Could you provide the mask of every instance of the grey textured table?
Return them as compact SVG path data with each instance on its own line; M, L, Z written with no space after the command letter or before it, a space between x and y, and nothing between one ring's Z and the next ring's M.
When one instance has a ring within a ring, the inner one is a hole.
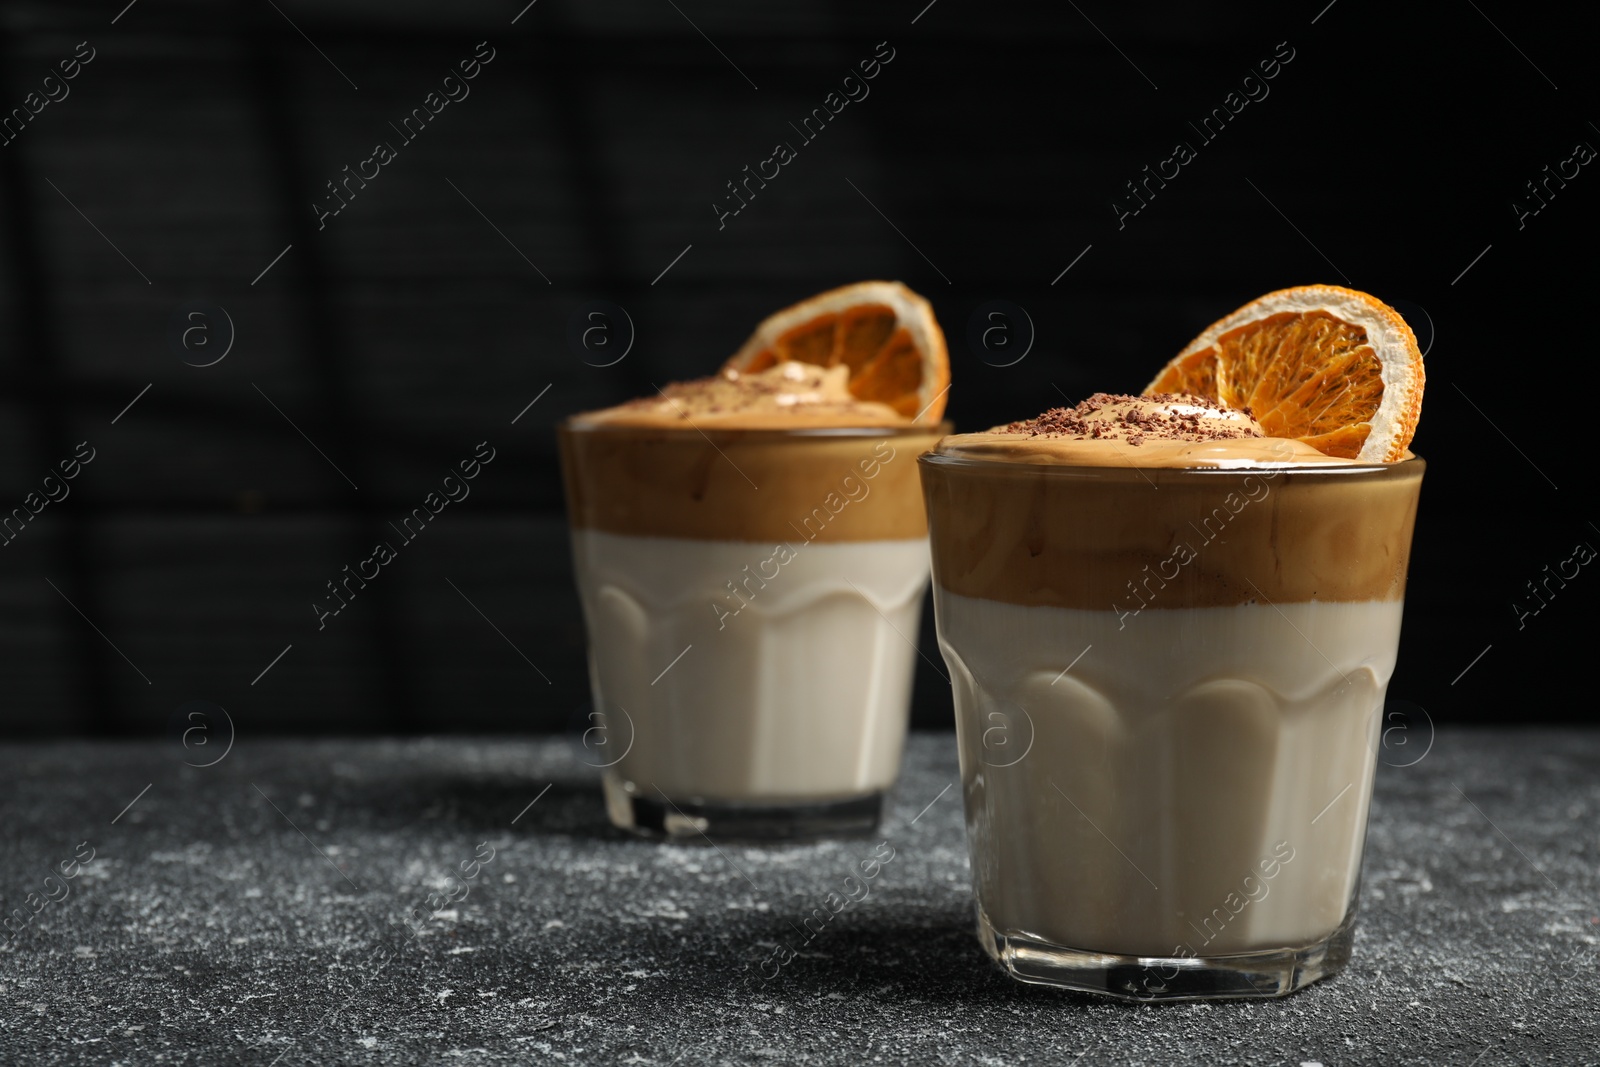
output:
M1421 1064L1593 1063L1600 1059L1600 842L1600 732L1444 732L1415 766L1382 768L1373 809L1357 955L1345 975L1280 1001L1131 1007L1020 985L998 973L972 936L967 865L950 735L914 737L891 811L878 838L776 847L663 845L627 838L606 824L594 778L566 741L265 742L245 739L212 768L174 742L4 747L3 905L17 930L0 962L0 1060L9 1063L910 1063L933 1064L1108 1063ZM896 849L865 900L844 910L769 982L762 963L882 839ZM429 916L429 895L466 894ZM51 883L47 899L45 878L63 862L77 877Z

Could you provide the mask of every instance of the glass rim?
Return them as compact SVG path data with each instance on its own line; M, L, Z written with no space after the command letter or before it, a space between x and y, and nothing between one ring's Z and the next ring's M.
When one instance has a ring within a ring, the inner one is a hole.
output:
M942 438L951 434L954 425L947 419L935 425L914 424L774 427L745 428L722 425L697 425L692 422L684 426L649 424L584 421L585 415L579 414L566 417L557 424L557 432L570 435L615 433L619 435L656 436L686 440L727 438L758 441L791 439L816 440L933 437Z
M1235 467L1112 466L1029 462L1005 458L942 453L931 450L918 456L918 463L930 469L960 470L1017 471L1049 478L1100 480L1149 479L1153 474L1163 479L1224 479L1284 475L1326 477L1403 477L1415 472L1419 477L1426 467L1425 458L1416 454L1391 462L1372 461L1359 463L1264 464Z

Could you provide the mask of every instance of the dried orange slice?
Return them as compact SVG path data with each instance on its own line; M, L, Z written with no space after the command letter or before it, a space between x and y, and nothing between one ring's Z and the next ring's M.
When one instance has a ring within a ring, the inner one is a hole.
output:
M1268 436L1302 440L1328 455L1377 462L1400 460L1410 444L1418 423L1425 376L1422 355L1412 331L1397 311L1367 294L1338 286L1316 285L1279 290L1257 299L1209 327L1164 368L1144 391L1195 393L1235 407L1249 406Z
M825 367L844 364L850 368L849 390L858 399L884 403L908 418L936 425L943 415L950 378L946 341L927 300L898 282L867 281L823 292L765 318L723 369L755 373L789 359Z

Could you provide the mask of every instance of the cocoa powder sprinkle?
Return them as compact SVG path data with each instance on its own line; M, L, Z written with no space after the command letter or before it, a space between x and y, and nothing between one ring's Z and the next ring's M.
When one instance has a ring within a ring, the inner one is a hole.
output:
M1034 418L996 427L989 432L1055 438L1120 440L1131 446L1140 446L1148 439L1199 442L1264 437L1249 408L1231 408L1211 399L1189 394L1161 393L1142 396L1096 393L1073 407L1055 407Z

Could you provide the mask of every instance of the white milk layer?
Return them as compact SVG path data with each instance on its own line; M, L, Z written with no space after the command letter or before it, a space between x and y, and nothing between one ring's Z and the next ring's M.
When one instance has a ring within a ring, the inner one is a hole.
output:
M845 543L756 543L629 536L575 528L572 532L578 583L589 633L590 671L595 703L607 716L607 742L621 758L613 770L645 792L659 791L672 799L776 802L856 798L887 788L896 778L906 730L921 600L930 569L927 539Z
M969 838L978 903L996 930L1069 948L1134 955L1214 955L1310 945L1329 935L1344 919L1358 881L1383 698L1396 660L1402 602L1260 604L1143 611L1120 619L1115 611L1023 606L950 594L934 585L941 647L952 672Z

